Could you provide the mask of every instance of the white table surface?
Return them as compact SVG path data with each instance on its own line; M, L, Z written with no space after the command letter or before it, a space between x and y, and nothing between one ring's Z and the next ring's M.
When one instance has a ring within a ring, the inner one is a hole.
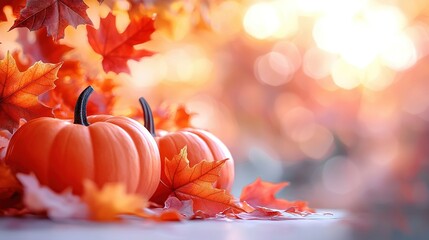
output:
M26 219L12 218L0 218L0 240L30 239L51 240L66 239L75 240L120 239L202 239L206 240L215 239L229 239L233 240L248 239L316 239L323 240L346 239L351 239L351 229L347 221L344 221L346 214L340 211L331 211L334 215L326 215L286 220L269 221L265 220L236 220L232 221L218 220L198 220L178 222L156 222L131 218L119 223L98 223L82 221L68 221L56 222L44 219L24 218Z

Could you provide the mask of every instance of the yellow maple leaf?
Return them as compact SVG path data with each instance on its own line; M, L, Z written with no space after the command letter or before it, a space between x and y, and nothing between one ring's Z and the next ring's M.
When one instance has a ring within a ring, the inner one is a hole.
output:
M86 180L84 183L84 194L81 199L87 204L90 212L90 219L98 221L109 221L120 220L119 215L124 214L132 214L147 206L148 202L140 196L127 193L123 184L119 183L106 183L100 190L92 181Z

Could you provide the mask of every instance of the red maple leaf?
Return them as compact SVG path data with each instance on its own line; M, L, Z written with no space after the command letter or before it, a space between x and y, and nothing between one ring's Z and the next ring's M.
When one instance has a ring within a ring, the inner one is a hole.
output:
M54 63L58 63L62 61L65 54L72 50L73 48L59 43L54 41L52 37L48 37L46 29L41 29L35 33L35 40L32 41L28 40L32 37L27 29L19 29L19 34L17 42L21 44L25 56L29 57L32 63L39 61Z
M20 13L19 17L11 28L12 29L19 27L26 27L31 30L37 30L41 28L46 27L48 35L57 40L63 38L65 28L70 25L76 27L80 24L93 24L86 13L88 7L83 0L48 0L44 1L34 0L28 0L25 8Z
M135 49L133 46L144 43L150 40L150 36L154 31L154 19L147 17L143 17L139 19L133 19L123 33L119 33L116 27L116 17L110 13L109 13L106 18L100 20L100 26L98 30L91 26L87 26L88 40L94 51L102 55L103 58L102 63L104 71L107 72L112 71L116 73L124 72L129 73L130 71L126 61L131 59L138 60L143 57L153 55L153 53L149 51L140 49L140 50Z
M274 196L280 190L288 185L288 182L276 183L277 184L263 181L259 178L254 182L243 188L242 193L240 197L240 201L244 201L253 207L261 207L279 209L294 212L311 212L315 211L308 207L307 203L303 201L297 201L291 202L284 199L279 199Z
M23 118L27 120L42 116L52 116L52 109L49 108L41 104L38 99L38 95L54 88L54 83L58 70L61 66L61 64L47 64L39 62L36 63L25 71L21 73L17 68L15 60L8 53L6 58L0 61L0 126L4 129L11 131L19 126L20 119Z

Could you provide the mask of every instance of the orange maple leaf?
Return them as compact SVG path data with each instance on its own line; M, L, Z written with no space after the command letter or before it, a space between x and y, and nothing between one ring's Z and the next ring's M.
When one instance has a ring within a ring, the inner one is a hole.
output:
M180 105L159 106L153 110L153 116L155 125L157 129L169 131L176 131L180 129L192 127L191 120L195 113L189 113L184 105L178 104ZM137 116L141 118L144 113L139 109L134 112L134 116Z
M182 105L180 105L176 107L173 114L174 115L174 119L175 127L179 128L177 129L183 128L192 127L191 123L190 122L193 115L195 115L195 113L188 113L186 107Z
M227 160L227 159L209 162L209 161L204 160L192 167L189 166L189 161L187 158L187 147L185 146L178 155L175 155L171 160L167 159L165 161L165 173L166 179L163 179L163 184L171 190L171 194L180 200L193 200L193 211L201 211L211 216L231 208L240 211L244 211L238 204L232 195L228 193L223 189L217 189L212 185L219 179L219 172Z
M74 109L78 96L76 93L84 90L89 85L93 86L96 91L93 94L89 100L87 108L88 115L101 114L111 114L116 101L116 97L113 91L115 90L119 83L114 79L110 78L100 79L95 79L87 77L84 70L78 62L65 60L62 66L58 73L58 78L55 82L56 87L40 97L40 101L53 109L53 113L56 118L67 119L73 118Z
M291 202L284 199L279 199L275 197L275 194L284 187L288 186L289 182L274 183L266 182L258 178L254 182L243 188L240 198L240 201L244 201L253 207L262 207L278 209L295 212L314 212L314 210L308 207L307 203L304 201L297 201Z
M28 120L38 117L45 116L52 116L52 109L49 108L41 104L38 99L38 95L54 88L54 82L57 77L56 75L62 64L49 64L40 62L36 62L33 66L21 73L18 69L15 61L8 52L6 58L0 61L0 126L12 132L14 128L18 128L21 117Z
M88 180L84 181L84 194L81 199L87 204L90 212L90 219L98 221L110 221L119 220L119 214L134 214L138 212L143 208L147 206L148 202L141 197L140 196L126 193L125 186L120 183L109 183L104 185L102 189L98 189L94 183Z

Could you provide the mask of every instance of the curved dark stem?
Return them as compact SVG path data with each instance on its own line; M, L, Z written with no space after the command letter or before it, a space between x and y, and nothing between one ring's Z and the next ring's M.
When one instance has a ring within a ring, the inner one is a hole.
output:
M142 97L140 97L139 100L140 103L143 111L144 117L144 125L146 129L150 132L153 137L155 137L156 136L155 129L154 121L152 111L147 101Z
M89 125L87 118L87 110L86 110L89 97L92 93L95 90L90 86L88 86L79 96L78 101L77 99L76 105L74 111L74 124L78 124L86 126L90 126Z

